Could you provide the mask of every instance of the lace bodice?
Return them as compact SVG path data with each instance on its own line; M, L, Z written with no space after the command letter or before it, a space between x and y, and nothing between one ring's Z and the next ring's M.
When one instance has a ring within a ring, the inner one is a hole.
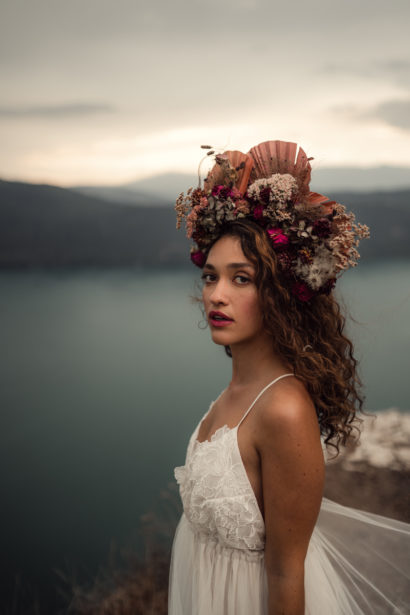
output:
M217 430L209 441L199 442L197 436L202 421L209 412L215 402L211 403L210 407L198 424L189 441L185 464L174 469L175 478L178 482L185 515L195 532L217 542L223 547L228 547L255 552L255 557L262 555L265 543L265 524L255 495L241 457L237 436L239 426L265 390L281 378L292 374L284 374L270 383L262 390L246 412L237 426L232 429L225 425Z

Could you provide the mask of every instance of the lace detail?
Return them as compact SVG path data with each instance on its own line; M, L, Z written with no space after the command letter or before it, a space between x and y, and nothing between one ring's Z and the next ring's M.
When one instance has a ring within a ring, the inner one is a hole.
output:
M241 458L237 441L237 429L224 425L211 436L211 440L200 442L194 439L197 429L194 433L189 446L185 465L176 467L173 471L179 486L184 512L194 532L207 536L225 547L252 550L263 550L265 542L265 525Z
M216 430L211 436L210 440L207 440L200 442L196 439L194 441L195 446L201 446L201 445L209 443L219 438L220 435L223 435L229 431L231 431L231 427L230 429L227 424L226 424Z

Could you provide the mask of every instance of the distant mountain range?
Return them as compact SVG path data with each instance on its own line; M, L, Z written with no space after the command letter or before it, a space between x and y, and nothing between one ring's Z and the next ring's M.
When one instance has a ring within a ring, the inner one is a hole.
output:
M379 166L363 168L351 167L314 168L312 175L311 189L331 196L333 191L373 192L377 190L390 191L410 189L410 167ZM175 173L165 173L127 183L119 186L74 186L70 188L79 192L111 201L141 205L146 197L155 197L159 205L162 201L170 202L175 201L175 196L189 187L198 185L198 177L194 175Z
M163 177L163 183L155 182L155 193L151 191L152 184L139 182L117 190L93 187L62 188L55 186L0 180L0 268L50 267L106 267L117 266L166 267L191 267L188 255L189 243L183 230L176 231L174 205L175 194L192 184L192 178L180 185L181 177L171 180L176 182L170 195L171 176ZM358 221L370 225L372 238L362 242L360 249L362 259L387 258L410 258L410 189L390 191L362 192L332 191L331 196L355 212ZM94 196L101 189L105 195Z
M198 185L198 178L187 174L173 173L167 173L139 180L122 185L116 186L72 186L70 189L82 194L93 196L112 202L135 205L140 206L148 203L151 206L166 206L174 201L177 195L182 191L186 191L187 187Z

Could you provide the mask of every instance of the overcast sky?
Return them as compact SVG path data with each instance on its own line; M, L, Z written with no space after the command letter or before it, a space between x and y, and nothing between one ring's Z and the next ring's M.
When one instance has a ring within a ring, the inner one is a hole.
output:
M383 164L410 166L410 2L406 0L315 0L287 2L271 0L49 0L0 0L0 140L0 178L61 184L115 184L165 171L194 172L200 157L199 144L206 143L223 148L248 150L254 144L274 138L297 141L315 161L316 166L365 166Z

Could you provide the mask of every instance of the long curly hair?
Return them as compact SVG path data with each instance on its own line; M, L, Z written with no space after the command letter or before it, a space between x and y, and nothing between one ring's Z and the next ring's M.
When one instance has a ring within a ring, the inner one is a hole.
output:
M295 376L304 383L315 405L321 435L325 436L324 443L335 448L338 456L340 444L345 445L358 440L360 431L356 424L363 421L356 413L362 410L364 398L361 394L362 384L357 372L358 362L355 358L353 344L344 333L346 319L333 293L316 295L307 302L302 302L290 291L288 282L281 272L273 247L265 230L251 220L236 220L223 226L218 236L208 248L207 255L216 241L225 235L239 238L244 255L252 262L256 270L255 281L263 314L265 328L271 335L274 349L293 369ZM225 346L226 355L232 357L230 346Z

